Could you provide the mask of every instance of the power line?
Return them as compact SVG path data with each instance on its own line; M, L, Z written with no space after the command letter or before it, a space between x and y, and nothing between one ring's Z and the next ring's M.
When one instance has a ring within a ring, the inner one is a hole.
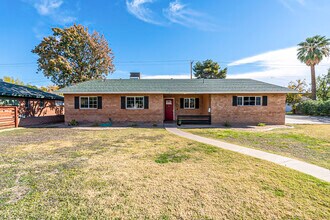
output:
M198 59L182 59L180 60L150 60L128 61L114 61L115 66L116 65L137 65L141 64L146 65L175 65L186 64L191 62L191 60L200 60ZM264 63L253 62L249 63L240 63L233 65L229 65L233 67L238 66L243 66L270 67L306 67L306 65L304 64L291 64L269 63ZM35 62L22 62L20 63L0 63L0 66L7 67L19 67L27 65L37 65L37 63ZM237 61L214 61L219 63L220 64L233 64ZM320 64L316 66L330 66L325 64L324 64Z

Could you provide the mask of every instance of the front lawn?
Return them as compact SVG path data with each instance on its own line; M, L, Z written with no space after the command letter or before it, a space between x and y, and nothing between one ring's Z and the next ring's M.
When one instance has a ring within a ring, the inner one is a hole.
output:
M311 163L330 169L330 125L294 125L294 129L277 129L270 131L245 131L234 129L187 129L183 130L195 134L215 139L219 139L228 142L244 146L263 150L302 160Z
M149 129L133 128L122 130L91 131L54 128L31 128L0 133L0 219L113 219L217 219L221 218L232 219L330 219L330 184L290 169L257 159L184 139L168 133L163 129Z

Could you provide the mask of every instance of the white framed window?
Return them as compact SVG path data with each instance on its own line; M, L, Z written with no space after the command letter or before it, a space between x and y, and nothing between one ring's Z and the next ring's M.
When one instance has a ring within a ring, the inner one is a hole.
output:
M0 106L19 106L19 101L15 99L11 98L6 98L2 97L1 99L0 97Z
M195 105L196 101L195 98L184 98L184 109L195 109Z
M64 106L64 101L59 100L55 100L55 106Z
M126 109L144 109L144 97L142 96L138 96L132 97L134 96L129 96L127 97L126 98Z
M80 108L83 109L97 109L98 105L98 98L96 97L80 97Z
M238 96L237 99L237 105L240 106L261 106L261 97L259 96Z

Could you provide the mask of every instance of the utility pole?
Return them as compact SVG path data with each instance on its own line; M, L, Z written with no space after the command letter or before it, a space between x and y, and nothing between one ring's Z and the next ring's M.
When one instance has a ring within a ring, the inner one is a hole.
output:
M190 61L190 79L192 79L192 66L194 62L195 61Z

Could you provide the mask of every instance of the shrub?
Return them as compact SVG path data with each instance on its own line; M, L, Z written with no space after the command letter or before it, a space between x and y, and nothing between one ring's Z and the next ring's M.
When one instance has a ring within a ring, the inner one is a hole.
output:
M99 123L98 122L94 122L92 126L93 127L99 127Z
M258 123L257 126L266 126L266 123Z
M326 116L330 116L330 100L324 101L308 100L303 102L302 102L297 105L297 112L302 114L309 115L317 115Z
M138 124L134 122L129 125L132 127L137 127L138 125Z
M224 124L225 127L231 127L231 125L227 120Z
M79 122L74 119L73 119L67 124L70 126L78 126L79 123L77 123Z

